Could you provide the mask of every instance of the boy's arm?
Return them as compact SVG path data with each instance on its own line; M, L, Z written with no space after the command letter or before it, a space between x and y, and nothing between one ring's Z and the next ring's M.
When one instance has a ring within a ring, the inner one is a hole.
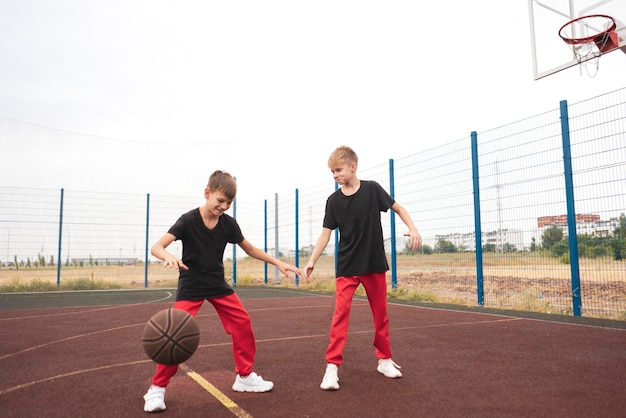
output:
M179 259L167 251L166 248L177 238L170 233L166 233L151 248L151 254L164 262L164 267L179 268L186 270L189 268Z
M327 246L331 236L331 230L327 228L322 228L322 231L311 254L309 261L305 267L304 271L305 275L304 277L307 282L311 274L312 274L315 264Z
M290 271L302 277L301 271L296 267L288 264L268 254L267 253L251 244L248 240L244 238L244 240L238 244L244 251L248 255L259 260L275 265L285 276L289 277L289 271Z
M403 206L396 202L390 208L396 213L397 213L405 225L409 228L409 232L403 235L409 237L409 247L413 251L421 247L422 243L422 239L409 214Z

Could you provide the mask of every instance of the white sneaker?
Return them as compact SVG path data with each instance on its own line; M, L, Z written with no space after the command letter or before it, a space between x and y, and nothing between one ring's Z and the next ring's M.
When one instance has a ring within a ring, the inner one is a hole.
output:
M164 403L165 388L154 385L151 385L147 393L143 397L145 401L144 408L144 412L156 412L165 410L166 408L165 401Z
M320 388L324 390L338 390L340 386L339 387L338 369L337 365L333 364L328 364L326 370L325 374L321 383Z
M244 378L237 374L235 382L232 387L233 390L239 392L267 392L271 390L274 386L273 382L263 380L261 376L257 375L254 371L252 373Z
M400 371L400 366L395 363L392 359L379 359L377 369L378 372L384 375L389 378L398 378L402 377L402 373Z

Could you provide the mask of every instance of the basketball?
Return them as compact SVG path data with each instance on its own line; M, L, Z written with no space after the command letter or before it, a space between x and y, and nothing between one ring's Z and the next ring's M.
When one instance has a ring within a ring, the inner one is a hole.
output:
M147 323L144 328L142 336L143 347L148 357L157 363L165 365L174 365L182 363L189 359L194 353L199 345L200 335L199 327L194 317L182 310L170 308L162 310L153 315Z

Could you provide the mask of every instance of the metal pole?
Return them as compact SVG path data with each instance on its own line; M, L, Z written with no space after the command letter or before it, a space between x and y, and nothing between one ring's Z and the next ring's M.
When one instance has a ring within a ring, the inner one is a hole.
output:
M60 200L59 223L58 243L57 264L57 287L60 287L61 269L62 235L63 217L64 195L64 189L60 189Z
M473 175L474 211L475 235L476 257L477 287L477 302L479 306L484 306L484 287L483 264L482 238L481 219L479 174L477 132L473 131L471 135L472 169Z
M268 217L267 208L267 199L265 199L264 202L264 250L267 254L268 249L267 244L268 246L268 224L267 215ZM267 284L268 282L268 263L264 263L264 283Z
M233 287L236 287L237 281L237 244L232 244L232 255L233 261L232 259L233 267ZM233 203L233 216L236 220L237 212L237 199L235 199Z
M150 210L150 194L148 193L146 197L146 225L145 238L144 275L144 287L147 288L148 286L148 281L149 259L149 232Z
M295 192L295 266L299 268L299 210L299 191L296 187ZM299 285L299 279L298 275L295 275L295 284L297 288Z
M338 251L339 235L339 231L337 227L334 232L334 273L336 276L337 268L337 259ZM339 187L339 186L335 181L334 187L335 191L337 191Z
M576 230L576 217L573 180L573 173L571 161L570 133L567 101L564 100L560 102L560 112L563 153L566 199L567 207L568 231L568 240L570 259L571 282L573 311L574 316L581 316L582 304L580 289L580 283L579 260Z
M278 216L278 195L279 194L275 193L275 243L274 254L275 258L279 259L279 239ZM280 284L280 272L278 268L279 267L275 267L275 283Z
M396 233L395 216L395 212L392 210L390 213L391 249L391 277L392 289L397 289L397 265L396 242ZM395 199L395 193L394 170L394 160L390 158L389 163L390 189L390 193L391 197Z

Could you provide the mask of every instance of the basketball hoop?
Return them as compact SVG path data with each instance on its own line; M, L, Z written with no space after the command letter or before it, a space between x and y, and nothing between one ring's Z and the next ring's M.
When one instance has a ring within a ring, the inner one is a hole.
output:
M600 56L619 47L618 35L616 31L617 25L615 20L612 16L598 14L579 17L568 22L560 28L559 35L563 40L567 44L571 47L577 60L581 67L586 67L589 62L593 63L597 72ZM596 74L591 75L587 69L587 73L591 76Z

